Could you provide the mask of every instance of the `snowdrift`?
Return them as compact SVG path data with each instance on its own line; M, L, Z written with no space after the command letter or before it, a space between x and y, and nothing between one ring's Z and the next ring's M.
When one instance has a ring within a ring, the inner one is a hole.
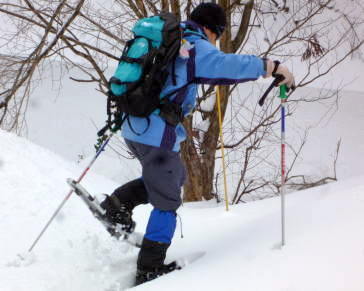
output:
M198 251L205 251L206 255L186 268L135 288L135 290L210 290L276 291L281 290L364 291L364 190L363 176L287 195L287 246L280 248L280 201L278 197L234 206L226 213L222 204L218 205L214 202L186 203L179 211L183 224L183 240L180 234L180 224L177 229L174 241L168 253L168 261ZM118 291L131 288L135 271L137 250L124 243L113 240L91 215L76 196L72 196L26 261L19 260L17 254L26 252L42 228L69 190L65 180L69 177L78 177L82 170L51 152L14 135L0 130L0 211L1 215L0 224L0 290L5 291L15 290L60 291L101 290ZM90 171L82 183L89 191L98 195L111 192L118 185ZM141 206L134 212L138 230L143 233L151 206Z

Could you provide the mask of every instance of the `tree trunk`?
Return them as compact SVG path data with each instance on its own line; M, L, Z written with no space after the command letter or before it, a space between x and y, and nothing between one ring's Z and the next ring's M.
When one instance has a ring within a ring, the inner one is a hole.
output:
M192 120L192 116L183 123L187 132L187 139L181 144L181 148L182 158L186 167L187 174L187 178L186 182L184 186L184 201L197 201L202 200L203 186L203 181L202 176L203 166L202 168L200 157L196 147L194 144L193 135Z

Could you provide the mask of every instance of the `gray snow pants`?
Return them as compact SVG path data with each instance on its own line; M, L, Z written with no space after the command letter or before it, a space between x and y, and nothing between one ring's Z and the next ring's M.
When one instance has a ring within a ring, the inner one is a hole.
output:
M178 152L169 151L162 148L142 144L125 139L127 146L140 162L142 166L142 179L148 194L148 200L155 208L166 211L174 211L180 206L182 201L181 196L181 189L186 179L186 171Z

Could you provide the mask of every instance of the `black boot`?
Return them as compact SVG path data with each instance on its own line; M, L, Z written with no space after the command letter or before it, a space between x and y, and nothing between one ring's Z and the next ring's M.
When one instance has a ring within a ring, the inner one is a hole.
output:
M149 239L144 238L138 257L137 264L136 280L135 285L139 285L146 282L154 279L170 272L177 268L176 262L172 262L171 264L165 265L164 262L166 255L167 250L170 244L148 240Z
M132 219L132 212L135 207L139 205L148 203L148 196L143 180L139 178L140 179L133 180L115 189L113 193L104 200L101 205L106 211L106 217L107 221L115 226L117 224L121 225L123 230L129 233L133 232L135 228L135 223ZM114 230L109 228L110 233L113 234Z
M121 225L121 229L126 232L131 233L134 231L136 224L132 219L132 209L129 208L127 204L121 203L115 195L111 195L106 197L104 201L99 205L106 210L105 219L110 223L115 226L117 224Z

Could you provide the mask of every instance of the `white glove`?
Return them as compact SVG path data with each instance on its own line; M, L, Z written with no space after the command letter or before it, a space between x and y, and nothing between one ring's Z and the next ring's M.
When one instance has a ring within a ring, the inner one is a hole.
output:
M276 78L280 76L284 78L277 86L285 84L289 89L294 89L295 85L295 80L293 74L289 71L287 67L283 65L278 61L273 61L269 59L262 59L265 63L265 67L267 74L263 77L265 78L272 77Z

